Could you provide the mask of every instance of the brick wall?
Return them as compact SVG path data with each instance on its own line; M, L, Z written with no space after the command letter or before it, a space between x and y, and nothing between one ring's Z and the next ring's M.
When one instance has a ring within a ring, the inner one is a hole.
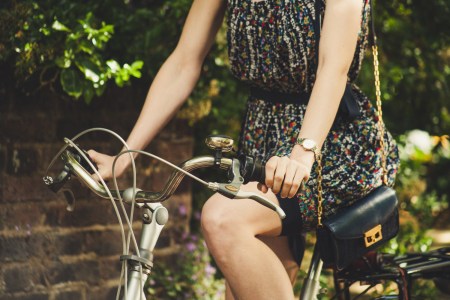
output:
M145 96L145 90L121 89L110 91L101 99L88 106L80 102L58 98L53 94L43 92L32 96L27 96L3 84L0 88L0 299L114 299L119 273L119 257L122 248L118 223L109 200L101 200L76 182L70 183L77 198L74 211L68 213L63 195L51 193L43 184L42 177L51 158L62 145L62 138L71 136L84 129L97 126L109 128L126 137L136 118ZM188 230L191 200L189 183L183 183L175 197L165 206L169 208L170 218L157 246L156 258L166 256L177 250L176 237ZM149 150L176 163L183 161L192 155L192 139L188 127L173 121L152 144ZM169 173L168 169L150 160L141 158L137 161L140 177L137 184L144 189L158 188ZM95 133L79 142L83 147L114 153L120 149L120 145L104 134ZM130 185L129 176L119 182L124 188ZM180 205L187 209L179 209Z

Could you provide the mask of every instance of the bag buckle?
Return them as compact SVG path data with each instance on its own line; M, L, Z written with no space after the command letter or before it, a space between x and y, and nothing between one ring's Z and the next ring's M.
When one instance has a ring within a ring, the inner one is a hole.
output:
M368 247L369 247L379 241L382 240L382 230L381 232L382 227L381 224L378 225L369 230L364 233L365 246Z

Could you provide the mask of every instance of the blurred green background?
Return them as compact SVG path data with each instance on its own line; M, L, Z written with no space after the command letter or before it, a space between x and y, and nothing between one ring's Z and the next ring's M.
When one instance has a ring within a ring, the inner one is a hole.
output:
M137 89L146 90L161 65L175 47L191 2L187 0L126 0L78 1L60 0L28 1L9 1L0 2L0 63L4 72L13 74L17 88L30 95L44 88L74 101L93 102L111 86L132 86ZM392 1L377 1L375 5L375 22L379 39L381 83L385 123L397 140L401 149L402 166L396 183L402 210L402 233L385 250L391 252L424 251L435 245L450 242L433 240L432 230L449 230L450 160L450 148L448 136L450 132L450 94L448 81L450 72L449 15L449 1L396 0ZM186 120L193 129L196 140L196 154L204 153L203 138L209 134L219 133L237 137L246 98L246 89L233 78L228 70L225 25L217 36L216 43L205 62L201 78L195 90L176 117ZM149 286L149 293L165 293L174 299L186 298L213 299L221 292L220 277L216 272L201 240L197 238L198 220L193 217L193 235L186 238L187 254L180 255L182 271L173 273L163 266ZM368 52L357 83L367 95L374 95L373 74L371 53ZM194 196L194 207L198 210L207 197L207 192L201 191ZM422 288L415 293L431 300L435 290Z

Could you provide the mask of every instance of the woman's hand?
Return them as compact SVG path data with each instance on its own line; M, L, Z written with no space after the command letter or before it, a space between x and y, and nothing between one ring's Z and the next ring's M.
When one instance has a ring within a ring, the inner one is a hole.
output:
M282 157L274 156L270 158L266 164L266 178L265 185L259 185L262 192L267 192L270 187L273 193L277 194L281 192L280 196L283 198L290 198L294 197L302 186L303 182L307 181L309 178L312 166L314 162L314 152L304 150L300 145L295 145L289 157L287 156Z
M91 159L97 164L98 170L103 180L108 180L112 178L112 168L115 156L111 156L97 152L93 150L89 150L88 153ZM115 171L114 175L119 178L124 172L126 168L130 162L129 154L124 154L119 157L116 162L115 167ZM99 181L98 175L92 174L95 180Z

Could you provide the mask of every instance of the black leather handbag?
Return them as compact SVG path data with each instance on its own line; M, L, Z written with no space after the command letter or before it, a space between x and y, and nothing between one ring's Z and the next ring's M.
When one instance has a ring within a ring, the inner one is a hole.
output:
M323 221L322 226L317 228L317 241L322 260L326 266L333 267L340 270L346 267L369 251L373 250L397 235L399 227L399 216L397 207L398 203L397 198L393 189L386 186L381 186L362 199L359 200L353 205L343 209L336 214Z
M352 205L342 209L322 222L322 188L321 183L322 179L321 154L317 160L318 165L318 209L317 244L320 251L321 258L325 265L341 270L368 252L378 247L397 235L399 228L399 222L398 201L394 190L388 186L387 178L386 159L384 144L384 129L382 117L380 86L378 64L378 52L373 22L373 6L370 22L371 26L371 39L374 64L374 71L379 132L379 142L382 153L383 185L377 188L363 198L358 200ZM316 21L320 11L320 7L316 7Z

